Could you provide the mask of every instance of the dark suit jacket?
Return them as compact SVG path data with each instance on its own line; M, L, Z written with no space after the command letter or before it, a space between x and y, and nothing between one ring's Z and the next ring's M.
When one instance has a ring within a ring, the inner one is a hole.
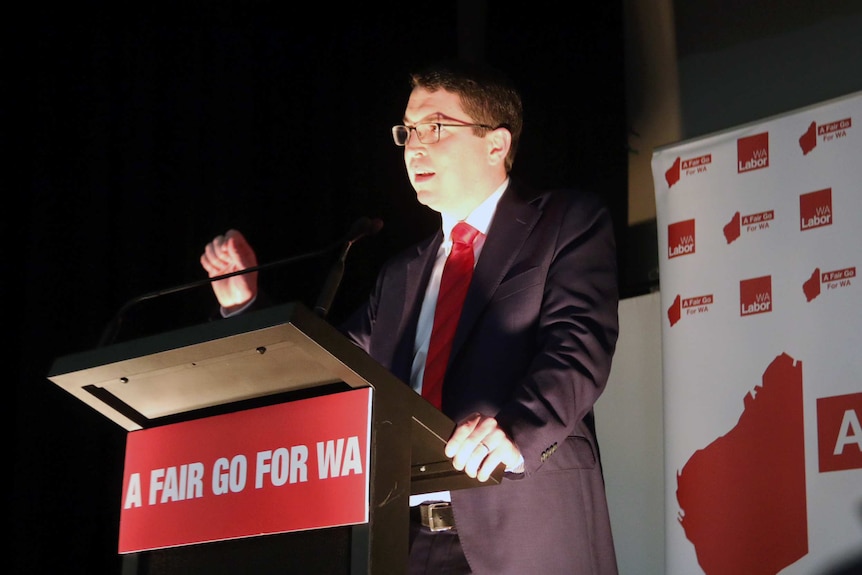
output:
M458 534L471 567L477 574L616 574L616 564L593 420L593 407L607 381L618 332L617 310L618 300L615 247L611 219L601 202L591 194L563 190L535 195L513 182L502 196L475 270L458 327L443 390L443 412L457 422L475 410L496 417L526 458L523 474L506 474L501 484L451 492ZM405 382L409 380L419 308L443 233L439 233L396 256L384 266L368 303L343 326L345 334Z

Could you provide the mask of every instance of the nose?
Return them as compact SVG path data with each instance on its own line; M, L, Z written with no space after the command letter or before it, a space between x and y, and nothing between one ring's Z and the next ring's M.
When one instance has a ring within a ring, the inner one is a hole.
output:
M413 158L424 156L427 151L427 147L418 140L418 137L411 137L406 143L404 147L404 157L406 162ZM410 136L413 136L412 132Z

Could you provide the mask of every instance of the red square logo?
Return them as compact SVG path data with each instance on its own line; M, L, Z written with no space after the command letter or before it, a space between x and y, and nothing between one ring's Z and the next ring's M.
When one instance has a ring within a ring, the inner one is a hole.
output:
M695 220L691 219L674 223L668 225L668 259L672 258L695 253Z
M862 393L851 394L817 399L817 421L819 468L820 472L836 471L862 468L862 418Z
M832 192L831 188L824 189L800 195L800 230L803 231L832 224Z
M764 276L740 281L740 302L741 316L772 312L772 303L771 276Z
M738 139L737 143L738 153L738 173L769 167L769 141L768 132L762 133Z

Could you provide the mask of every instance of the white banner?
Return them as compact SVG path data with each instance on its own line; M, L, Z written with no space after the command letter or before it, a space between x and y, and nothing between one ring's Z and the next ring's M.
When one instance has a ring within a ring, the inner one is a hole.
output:
M811 107L657 150L651 159L656 193L661 285L665 440L667 572L672 575L711 574L823 574L862 551L862 282L858 277L862 262L862 91Z

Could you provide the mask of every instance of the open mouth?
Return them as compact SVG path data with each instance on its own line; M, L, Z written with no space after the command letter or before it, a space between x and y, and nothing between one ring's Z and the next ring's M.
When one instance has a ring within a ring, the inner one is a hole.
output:
M426 181L433 177L435 175L434 172L427 170L418 170L414 172L414 181L418 183Z

